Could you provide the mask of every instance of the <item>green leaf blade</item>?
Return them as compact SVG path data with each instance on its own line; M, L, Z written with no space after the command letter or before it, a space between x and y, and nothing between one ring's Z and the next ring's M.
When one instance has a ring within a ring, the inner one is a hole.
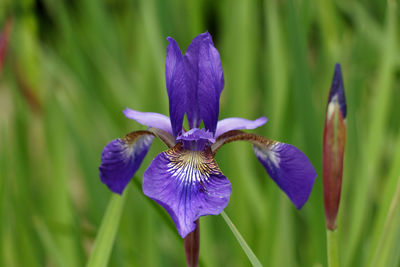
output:
M110 200L105 214L102 220L100 228L96 237L92 252L89 257L86 267L104 267L108 265L109 258L114 244L117 231L119 227L120 222L124 205L126 200L127 192L126 192L121 196L114 194L112 195Z
M251 249L238 230L224 211L222 211L221 214L226 223L234 235L240 245L246 254L249 260L254 267L261 267L262 265L254 253Z

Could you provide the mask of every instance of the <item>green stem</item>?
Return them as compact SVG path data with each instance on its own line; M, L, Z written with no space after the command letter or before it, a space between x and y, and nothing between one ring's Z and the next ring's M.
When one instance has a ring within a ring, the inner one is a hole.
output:
M190 267L198 267L200 242L200 229L199 219L197 219L196 222L196 229L185 237L184 242L185 251L187 266Z
M327 245L328 267L338 267L339 265L339 258L338 247L337 232L336 228L335 230L331 230L327 229Z

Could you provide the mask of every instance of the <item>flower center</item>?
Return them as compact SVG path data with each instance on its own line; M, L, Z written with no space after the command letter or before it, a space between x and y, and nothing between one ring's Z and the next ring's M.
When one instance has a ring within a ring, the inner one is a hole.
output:
M211 153L211 150L199 151L187 150L178 144L177 146L173 148L166 151L165 154L169 161L168 166L168 171L172 177L176 177L185 185L199 183L201 184L205 182L213 175L220 175L222 174Z
M182 142L184 150L185 149L195 151L200 151L205 149L205 147L216 141L213 137L213 133L205 130L205 129L194 128L192 129L183 133L177 137L177 140Z

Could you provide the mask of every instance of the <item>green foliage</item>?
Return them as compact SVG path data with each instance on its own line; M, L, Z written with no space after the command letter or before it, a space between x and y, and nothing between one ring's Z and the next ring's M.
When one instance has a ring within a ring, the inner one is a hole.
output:
M97 175L101 152L106 142L143 127L125 118L121 112L125 107L168 114L168 104L164 78L164 62L168 36L174 37L184 50L196 34L209 30L221 55L226 84L221 98L220 117L237 116L253 119L265 114L270 121L256 133L297 146L307 154L319 174L309 202L298 212L267 175L247 143L228 144L216 155L219 166L232 183L233 191L227 212L249 246L264 266L327 266L325 223L323 211L321 160L323 126L327 99L335 62L341 62L348 108L347 134L341 203L336 234L340 266L400 266L400 202L398 184L400 173L400 104L399 6L397 1L294 0L234 1L91 0L77 1L25 0L0 3L0 28L8 17L13 17L13 27L8 50L0 77L0 266L84 266L90 258L110 266L185 266L183 244L166 213L143 195L140 188L142 173L153 157L166 148L156 140L135 179L122 198L112 195L100 181ZM201 219L200 265L205 266L249 266L249 260L220 216L208 216Z
M228 216L223 210L221 214L221 215L232 232L245 253L249 259L249 260L253 266L258 267L262 266L260 262L254 253L248 245L238 230L234 225Z

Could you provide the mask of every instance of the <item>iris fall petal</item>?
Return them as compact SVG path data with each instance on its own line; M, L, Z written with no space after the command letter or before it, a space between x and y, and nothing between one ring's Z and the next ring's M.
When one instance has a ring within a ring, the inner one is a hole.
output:
M164 207L170 215L176 226L179 234L183 238L194 230L196 226L195 221L201 216L218 214L227 206L232 189L229 181L222 173L216 163L210 150L200 151L192 151L183 149L182 145L179 144L173 148L158 155L145 172L143 176L143 193Z
M275 182L286 194L296 207L299 209L305 204L311 192L314 181L317 175L312 165L305 154L295 147L291 145L274 141L258 135L246 133L238 130L234 130L225 133L217 138L215 143L211 147L214 154L225 144L235 141L248 141L253 144L254 151L258 159L265 168L269 175Z
M266 145L254 145L253 147L255 154L270 176L281 189L281 190L285 192L294 205L299 209L305 204L311 192L315 179L317 175L312 165L306 156L297 148L291 145L273 141Z
M99 168L101 181L108 186L110 190L116 193L121 194L133 176L140 166L153 140L153 134L146 131L136 131L138 132L133 132L127 135L123 138L116 139L107 144L104 149L101 156L101 164Z

